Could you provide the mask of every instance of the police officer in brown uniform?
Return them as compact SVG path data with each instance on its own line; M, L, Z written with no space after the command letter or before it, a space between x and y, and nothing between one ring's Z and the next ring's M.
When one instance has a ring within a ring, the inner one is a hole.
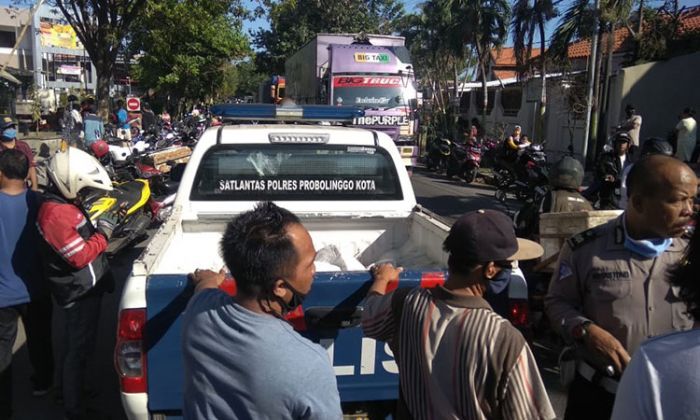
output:
M618 379L636 349L647 338L674 331L689 329L693 324L675 290L667 281L668 271L682 256L687 242L680 238L691 219L698 183L696 176L687 165L671 157L657 155L648 157L635 164L627 179L629 203L626 212L616 219L570 238L562 249L557 270L553 276L545 303L546 311L553 325L560 328L563 336L577 343L579 354L575 377L570 385L565 419L608 419L611 415Z

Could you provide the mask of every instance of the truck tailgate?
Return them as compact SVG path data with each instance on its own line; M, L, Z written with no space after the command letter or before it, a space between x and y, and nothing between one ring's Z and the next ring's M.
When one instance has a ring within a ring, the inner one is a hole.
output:
M360 304L371 284L370 274L366 272L344 272L340 273L317 273L311 291L302 308L289 315L289 320L300 333L323 346L327 350L337 376L341 401L346 402L396 399L398 395L398 383L397 366L387 344L363 337L360 325L361 308ZM145 331L145 343L149 412L176 416L181 414L183 397L183 371L181 351L181 326L182 314L194 290L185 275L162 275L149 276L146 291L147 309ZM443 282L446 273L439 271L406 270L402 273L399 283L401 287L432 287ZM229 293L235 293L235 283L226 281L222 288ZM230 357L235 357L235 348Z

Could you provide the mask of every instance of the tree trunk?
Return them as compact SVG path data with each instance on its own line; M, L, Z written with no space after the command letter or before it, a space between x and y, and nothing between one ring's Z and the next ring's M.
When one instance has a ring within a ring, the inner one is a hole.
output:
M613 58L615 25L611 24L611 30L607 35L607 50L606 67L603 91L601 98L601 121L600 128L598 131L600 138L606 138L607 127L609 126L608 115L609 115L608 108L610 84L613 68Z
M593 156L598 156L600 149L602 149L603 141L598 145L598 124L600 116L600 80L602 68L602 62L603 54L599 53L596 58L597 58L595 65L597 70L596 71L594 82L594 96L592 104L593 108L591 118L589 150L593 151ZM598 40L598 50L601 51L604 31L601 25Z
M544 22L540 21L539 23L540 43L540 52L541 66L540 70L541 86L541 93L536 125L535 130L535 138L541 142L545 141L545 133L546 129L545 124L545 120L547 101L546 74L545 43L545 37Z
M458 73L457 60L456 57L453 61L454 81L453 95L456 103L459 98L459 94L458 77Z
M475 46L479 60L479 64L481 73L482 85L482 91L483 97L482 102L483 106L482 113L482 119L481 124L484 130L486 129L486 121L488 102L487 78L486 69L486 62L485 64L486 57L483 55L487 52L482 52L477 42Z

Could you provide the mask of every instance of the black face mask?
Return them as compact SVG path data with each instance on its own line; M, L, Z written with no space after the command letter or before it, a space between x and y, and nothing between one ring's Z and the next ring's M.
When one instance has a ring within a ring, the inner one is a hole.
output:
M281 306L284 314L291 312L302 304L307 295L299 292L295 289L285 280L286 287L292 292L292 297L288 303L281 298L276 296L277 301Z

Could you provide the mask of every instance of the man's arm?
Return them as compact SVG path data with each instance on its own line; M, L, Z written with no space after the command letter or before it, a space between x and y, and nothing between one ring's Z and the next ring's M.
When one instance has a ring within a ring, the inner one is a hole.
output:
M38 184L36 169L34 166L30 166L28 174L30 182L31 182L31 187L32 191L39 191Z
M195 286L195 293L207 289L215 289L219 287L225 279L225 271L223 267L218 273L211 270L204 270L196 269L194 273L189 273L189 278L194 282Z
M637 115L635 115L630 118L618 126L618 130L626 130L628 131L637 128L641 126L641 116Z
M549 289L545 301L545 310L553 327L558 330L564 337L571 338L571 330L576 326L582 323L590 320L583 315L581 311L582 303L580 280L573 261L571 249L567 241L563 246L560 252L558 263L549 285Z
M85 219L78 209L70 205L64 204L62 205L42 206L37 220L37 224L43 237L52 248L56 252L69 264L78 269L83 269L107 249L107 238L100 233L96 233L86 240L81 237L77 230L76 221L79 215L83 218L81 223L92 223Z
M582 338L589 355L595 361L598 368L602 369L611 364L617 372L622 372L629 361L630 356L618 340L604 329L596 325L581 312L583 302L581 280L577 268L574 263L571 249L568 242L562 247L558 265L553 275L545 301L545 310L553 326L567 339L572 341L576 339L574 329L580 329L584 323L589 323L585 334Z
M362 322L363 331L365 336L385 341L389 341L394 335L396 331L397 323L393 313L392 302L394 297L394 293L387 293L387 288L390 282L394 281L398 281L398 276L404 270L401 268L396 268L391 264L382 264L371 269L374 281L363 303Z

